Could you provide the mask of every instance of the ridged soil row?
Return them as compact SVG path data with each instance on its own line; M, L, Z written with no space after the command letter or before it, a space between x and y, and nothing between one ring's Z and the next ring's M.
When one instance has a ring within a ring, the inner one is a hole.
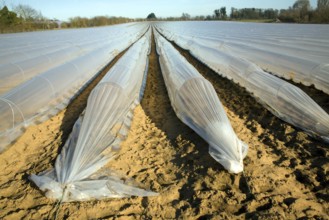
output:
M86 106L88 97L92 90L109 70L126 51L123 51L104 68L81 92L66 108L48 120L37 125L28 127L23 135L7 150L0 155L0 188L0 219L47 219L49 212L53 209L55 202L47 199L35 185L27 179L30 174L37 174L53 167L55 160L69 135L75 122Z
M325 218L328 210L325 185L328 150L323 144L313 140L300 131L277 119L261 106L242 88L216 74L189 55L187 51L179 50L214 86L238 136L249 145L250 150L245 161L245 173L251 189L251 197L248 191L245 180L241 174L235 175L230 174L208 154L208 144L178 119L171 107L155 49L155 42L152 38L152 49L149 59L149 69L146 88L141 105L137 106L127 139L121 144L122 148L116 159L108 164L104 171L113 170L127 180L134 179L140 186L160 193L159 196L146 198L136 197L121 199L109 199L61 204L58 219L176 219L180 218L185 219L230 219L253 218L270 219ZM9 149L0 156L0 219L47 219L54 211L55 201L47 199L27 178L29 174L43 171L53 167L54 160L68 136L76 119L85 107L88 95L97 82L96 80L64 110L44 123L28 128L27 132ZM101 79L101 74L97 80Z
M329 179L327 172L329 161L328 157L329 153L327 145L310 137L302 131L277 118L262 106L243 88L231 81L222 77L192 56L189 52L181 48L173 42L171 42L182 55L208 80L212 83L217 93L219 98L224 105L233 127L240 138L249 144L250 149L248 157L245 161L246 171L252 191L256 199L247 204L240 209L238 213L244 213L248 216L258 215L252 211L261 210L269 214L274 214L274 210L279 210L282 216L299 217L305 215L308 217L323 216L328 213L327 191L326 186ZM327 95L317 90L308 87L306 92L311 93L310 97L317 97L317 101L328 111L326 108L328 104L326 99ZM323 95L318 98L318 94Z

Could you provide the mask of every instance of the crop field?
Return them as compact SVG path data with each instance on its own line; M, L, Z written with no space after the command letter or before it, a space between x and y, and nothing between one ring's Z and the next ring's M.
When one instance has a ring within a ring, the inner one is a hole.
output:
M325 25L306 25L229 22L140 22L96 28L73 29L0 35L0 219L329 219L329 27Z

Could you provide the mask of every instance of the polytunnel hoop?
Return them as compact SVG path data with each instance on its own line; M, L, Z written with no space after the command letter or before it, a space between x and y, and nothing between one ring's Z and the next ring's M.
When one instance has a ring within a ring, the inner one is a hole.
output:
M25 79L25 72L18 64L10 62L12 63L10 64L16 65L14 66L18 67L22 74L24 79Z
M119 89L124 91L122 87L117 83L113 82L101 82L97 85L107 84L105 85L112 85L118 88L119 88ZM122 93L124 94L126 98L128 98L127 94L125 93L127 92Z
M44 80L48 83L51 88L53 95L54 98L56 94L55 91L55 90L51 82L46 78L40 75L37 75L39 76L35 76Z
M15 114L12 107L9 102L7 102L6 102L6 99L5 101L4 99L0 97L0 100L2 100L5 102L8 104L11 109L12 113L12 117L13 121L12 119L13 123L13 129L14 127L14 122ZM7 101L10 101L8 100Z
M0 101L1 100L7 103L10 107L12 112L13 118L13 130L15 127L15 122L14 124L15 118L15 112L12 107L11 105L12 105L18 110L22 117L24 122L24 125L26 125L25 117L24 116L22 112L18 106L13 102L7 99L0 97Z

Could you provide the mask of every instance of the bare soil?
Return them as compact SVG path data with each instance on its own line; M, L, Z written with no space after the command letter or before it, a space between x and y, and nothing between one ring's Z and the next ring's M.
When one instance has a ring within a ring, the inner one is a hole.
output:
M194 58L187 51L177 48L199 72L212 83L225 109L233 127L239 138L249 145L248 157L244 160L245 173L236 175L230 174L208 154L208 144L193 131L177 118L170 104L153 41L146 88L142 102L134 111L134 117L128 137L121 145L122 149L117 157L106 166L134 179L144 187L160 193L158 197L93 200L85 202L62 203L59 209L58 219L329 219L329 201L328 190L329 151L327 145L310 137L300 130L277 118L264 108L244 89L214 72ZM47 121L31 127L6 151L0 155L0 219L53 219L56 211L56 201L46 198L38 188L28 180L28 175L45 171L53 166L56 158L71 131L73 124L85 107L88 94L106 72L105 71L91 84L64 110ZM328 96L312 88L305 89L328 112Z

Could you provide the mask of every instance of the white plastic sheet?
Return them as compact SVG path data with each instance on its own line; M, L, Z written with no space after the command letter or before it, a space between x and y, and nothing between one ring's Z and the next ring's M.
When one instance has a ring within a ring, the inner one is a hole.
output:
M166 32L170 40L178 40L181 36L190 37L212 48L237 56L244 58L256 64L262 68L269 71L274 74L308 86L313 84L316 88L329 94L329 28L325 25L302 25L280 24L261 24L230 22L166 22L157 24L159 28Z
M212 157L221 164L230 172L235 173L243 172L243 158L247 155L248 146L239 139L232 128L223 106L220 102L214 89L210 82L200 75L194 67L185 60L173 46L157 33L156 36L157 50L160 56L160 64L172 106L178 117L209 143L209 152Z
M46 196L52 198L64 201L71 201L106 198L113 197L127 197L132 195L141 196L153 196L157 194L150 191L139 189L129 182L124 182L114 173L110 171L106 172L96 172L103 166L113 158L118 150L120 141L125 138L130 125L133 110L140 100L146 75L148 58L150 32L148 32L148 36L144 37L134 44L118 62L111 69L102 80L95 88L89 96L85 115L77 121L70 137L67 141L61 153L56 160L55 168L45 173L38 175L32 175L30 178L41 190L46 192Z
M138 25L120 25L103 28L93 28L74 30L42 32L38 32L38 34L32 33L13 34L12 38L18 40L15 42L11 40L8 44L12 44L10 49L6 44L0 43L0 95L23 82L54 67L58 66L75 58L100 48L108 46L119 39L123 36L129 38L131 35L136 34L140 31ZM34 36L39 40L29 39L30 35ZM6 38L0 35L0 40L5 40Z
M0 85L0 95L23 82L49 69L72 59L78 56L83 54L83 50L77 47L71 47L65 49L48 54L46 54L33 58L14 63L8 63L0 65L0 78L1 76Z
M145 24L139 24L131 34L113 41L106 46L90 52L82 56L80 56L64 64L51 69L41 74L36 76L15 88L0 96L0 152L4 150L11 142L21 135L25 127L38 121L43 121L66 107L73 97L78 94L85 84L89 81L98 73L120 52L127 48L141 36L146 31L148 26Z
M25 53L26 57L30 58L41 55L43 53L53 50L57 47L64 46L77 45L75 46L82 45L88 43L100 43L104 42L109 41L114 38L128 34L131 31L138 31L139 23L128 23L124 24L109 26L89 28L69 29L57 30L49 31L31 32L7 34L0 34L0 57L3 58L8 55L8 59L11 61L18 61L16 56L14 57L9 55L15 52L20 52ZM1 58L0 63L4 62Z
M304 130L308 133L325 141L329 142L329 115L315 102L305 93L297 87L264 71L258 66L243 58L227 53L215 48L211 47L203 41L201 41L197 38L182 36L162 30L163 34L175 40L176 43L185 49L189 50L195 57L223 76L230 79L244 87L251 93L266 107L274 114L280 118Z

